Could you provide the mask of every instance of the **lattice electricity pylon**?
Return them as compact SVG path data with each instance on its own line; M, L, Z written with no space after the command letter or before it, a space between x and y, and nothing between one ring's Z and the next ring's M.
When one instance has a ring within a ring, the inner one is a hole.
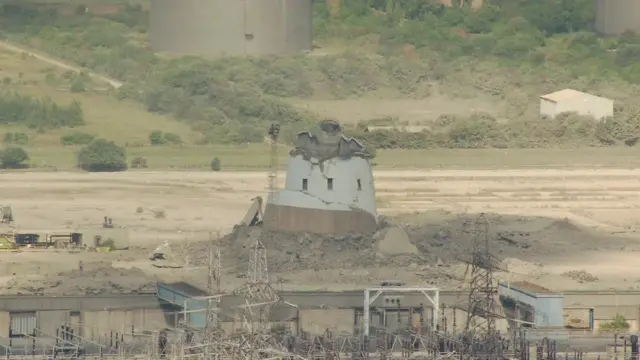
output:
M475 358L493 358L500 355L504 349L502 339L496 330L495 318L502 318L495 298L497 290L495 284L493 274L494 270L500 270L500 261L492 255L490 248L489 223L484 213L480 214L475 221L474 242L470 262L468 262L467 273L470 277L470 291L468 300L467 319L464 336L466 337L465 342L468 346L462 351Z
M208 303L207 308L204 339L205 347L203 348L205 355L209 356L210 354L219 353L219 339L221 335L220 320L218 315L220 310L221 292L221 265L220 242L220 237L218 232L217 241L217 245L214 245L210 233L210 248L208 272ZM214 295L218 295L214 299Z
M267 254L266 249L261 239L257 239L253 245L250 251L249 258L249 264L247 274L247 278L250 283L269 283L268 269L267 260Z
M276 290L272 288L269 282L267 259L267 251L261 240L257 239L251 249L249 257L249 266L247 276L247 283L234 291L234 294L242 296L245 300L245 304L237 308L240 310L240 316L245 328L253 332L267 324L268 318L272 308L278 303L280 299Z

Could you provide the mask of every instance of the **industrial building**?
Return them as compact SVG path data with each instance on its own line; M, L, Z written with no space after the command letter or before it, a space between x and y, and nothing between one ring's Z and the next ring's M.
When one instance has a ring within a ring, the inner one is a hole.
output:
M614 101L609 99L571 89L565 89L563 90L540 96L540 115L545 117L554 118L559 114L571 112L586 116L591 116L599 120L614 116Z
M312 49L312 13L313 9L312 0L238 0L234 1L224 0L152 0L150 11L150 43L153 51L182 54L213 56L261 55L295 53Z
M0 296L0 353L6 354L10 350L15 355L30 353L49 347L63 325L69 326L69 330L76 336L97 343L106 344L115 341L116 336L120 341L128 341L145 333L146 329L158 329L174 325L167 322L166 313L171 310L168 304L162 304L155 293L143 294L106 294L90 296L54 296L30 295Z
M298 134L295 147L290 153L285 188L269 196L264 215L264 227L269 230L337 234L375 232L377 227L377 213L373 174L371 166L371 156L357 140L345 137L339 124L333 121L323 121L320 126L320 130L316 136L308 132Z
M564 328L563 309L564 295L555 293L543 287L525 281L512 283L499 283L498 290L501 303L507 317L523 324L524 326L542 328Z
M203 328L207 305L206 296L207 292L184 283L172 284L159 284L157 292L124 295L120 294L104 294L89 296L0 296L0 354L9 347L16 356L18 351L31 354L31 345L42 348L54 339L61 325L70 325L73 335L111 348L116 338L125 343L131 344L155 331L166 328L175 329L184 324L194 328ZM468 313L457 306L470 295L464 291L438 291L437 295L414 288L385 288L388 292L375 288L340 292L320 291L280 291L279 295L285 306L273 308L268 321L289 329L292 334L307 333L320 335L330 328L341 334L357 335L367 324L372 336L381 328L393 331L408 326L418 329L424 324L437 324L447 331L461 331L465 325ZM532 283L500 283L498 291L507 316L513 315L516 308L519 315L512 317L522 324L530 323L532 328L526 331L531 340L550 336L566 342L570 338L572 329L595 331L603 324L621 314L629 324L631 332L637 331L640 305L640 291L570 291L563 294L553 293ZM220 306L224 314L233 314L233 309L245 305L245 300L240 296L228 295L221 298ZM232 332L241 325L226 315L220 318L222 329ZM496 324L501 331L506 331L506 321ZM368 311L369 321L364 320Z
M605 36L617 36L626 32L630 32L640 34L640 2L633 0L596 0L596 18L595 25L596 31Z

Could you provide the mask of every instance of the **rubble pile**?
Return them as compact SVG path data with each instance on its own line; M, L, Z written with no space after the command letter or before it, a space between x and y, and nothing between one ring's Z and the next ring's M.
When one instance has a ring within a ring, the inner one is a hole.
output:
M562 275L570 278L580 283L590 282L594 282L600 280L595 275L591 274L584 270L572 270L570 271L564 272Z
M155 291L157 279L151 278L139 269L120 269L106 266L83 271L77 270L68 271L50 275L34 277L15 277L6 284L4 291L11 294L50 295L88 295L111 294L129 294L151 292Z
M381 220L381 229L373 236L354 234L338 236L298 233L267 232L259 227L238 227L222 239L224 256L223 267L234 268L239 274L246 270L250 248L256 239L261 239L267 250L269 271L280 272L301 270L354 269L376 267L401 267L431 265L448 265L460 263L461 255L469 253L473 247L474 239L482 236L475 223L477 216L453 214L442 211L431 211L426 213ZM487 214L491 243L491 251L500 258L515 258L527 261L536 261L546 257L560 257L564 254L607 247L609 242L603 240L603 236L577 226L566 220L533 217ZM184 250L193 263L204 266L208 261L208 242L190 243ZM392 252L394 240L404 250Z

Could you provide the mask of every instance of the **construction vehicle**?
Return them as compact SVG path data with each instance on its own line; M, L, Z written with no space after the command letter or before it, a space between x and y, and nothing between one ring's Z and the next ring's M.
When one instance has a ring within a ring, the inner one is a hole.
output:
M0 235L0 251L14 251L17 249L16 245L12 240L11 242L11 237L10 235L6 235L2 234L4 235Z
M249 209L244 217L242 221L239 225L242 226L254 226L258 225L262 222L263 216L263 211L262 207L263 203L263 199L259 196L251 200L253 201Z
M6 236L8 240L12 242L17 247L40 248L47 248L51 247L60 248L77 247L82 245L82 233L53 234L44 236L45 240L41 242L41 235L34 233L13 233Z
M25 246L37 246L38 243L40 243L40 235L38 234L24 233L15 233L17 234L13 234L13 240L16 245L20 247Z

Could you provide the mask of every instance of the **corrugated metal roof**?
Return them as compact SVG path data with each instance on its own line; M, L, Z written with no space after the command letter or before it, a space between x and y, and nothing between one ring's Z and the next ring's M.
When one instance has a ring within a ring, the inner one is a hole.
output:
M578 97L586 95L595 96L572 89L566 89L558 91L552 93L540 96L540 98L544 99L549 101L556 102L567 100Z

